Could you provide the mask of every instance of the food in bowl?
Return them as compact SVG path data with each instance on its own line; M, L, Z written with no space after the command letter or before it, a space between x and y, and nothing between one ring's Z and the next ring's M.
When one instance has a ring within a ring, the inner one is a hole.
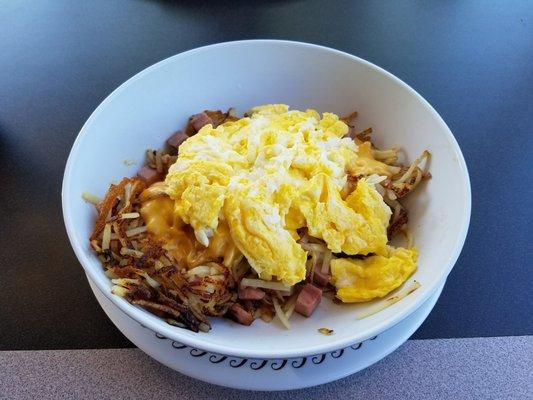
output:
M284 104L269 104L253 108L240 119L233 111L205 111L191 117L185 130L171 135L164 151L148 151L147 162L135 176L111 185L103 201L89 197L99 212L89 241L113 283L112 292L158 315L173 325L196 331L210 330L208 316L226 316L248 326L258 317L267 322L276 317L289 329L293 312L309 317L325 295L341 303L367 302L387 295L402 285L416 270L417 251L409 239L406 247L393 247L390 242L406 225L409 215L398 199L409 194L430 175L427 171L429 155L426 151L410 165L399 164L399 148L379 151L371 141L371 128L359 131L355 127L356 112L344 118L327 112L289 110ZM389 303L400 299L396 294Z

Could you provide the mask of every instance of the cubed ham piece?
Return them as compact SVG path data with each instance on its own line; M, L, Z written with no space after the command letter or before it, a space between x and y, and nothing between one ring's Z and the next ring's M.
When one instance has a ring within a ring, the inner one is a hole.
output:
M328 273L323 273L320 268L315 268L313 272L313 282L320 286L324 287L326 286L330 283L331 277Z
M177 131L177 132L167 139L167 144L172 147L176 148L180 147L178 146L190 137L181 131Z
M296 304L295 311L307 317L311 315L320 302L322 295L322 290L311 284L306 284L302 289L298 295Z
M190 123L195 132L197 132L204 126L208 124L212 124L213 122L211 118L204 112L201 112L203 113L196 114L190 117L189 120Z
M144 166L137 172L137 177L143 181L146 185L147 186L149 186L156 182L163 180L164 176L163 174L159 172L155 169L145 166Z
M252 323L254 319L252 313L246 310L238 303L234 303L229 309L227 315L240 324L248 326Z
M265 294L266 293L262 290L257 288L249 287L243 287L245 288L240 287L238 292L238 296L240 299L247 300L260 300L264 298Z
M214 128L215 128L221 124L225 121L228 115L227 113L223 113L222 111L218 110L213 111L209 110L204 111L211 120Z

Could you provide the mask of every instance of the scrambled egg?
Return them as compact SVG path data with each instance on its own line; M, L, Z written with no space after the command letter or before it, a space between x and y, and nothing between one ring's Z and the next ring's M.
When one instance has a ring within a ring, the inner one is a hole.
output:
M398 287L415 271L417 255L416 249L394 248L390 247L385 255L376 255L361 259L338 258L331 261L331 268L334 284L337 289L337 297L344 302L363 302L371 300L377 297L382 297Z
M386 232L391 212L376 189L364 179L360 179L355 190L343 202L339 190L325 174L318 174L310 180L305 187L297 204L304 216L310 235L324 240L332 252L337 253L343 252L351 255L360 254L365 255L372 252L376 253L383 250L387 242L387 236Z
M174 202L174 215L193 228L197 241L207 248L221 226L228 230L234 244L261 278L267 280L277 279L291 286L305 279L307 254L297 242L299 238L297 229L307 227L310 235L324 240L331 252L352 255L380 254L361 262L338 258L332 266L333 280L339 284L339 297L344 301L362 301L363 296L344 295L353 284L358 294L363 286L368 294L376 287L382 293L395 285L383 280L383 274L395 265L400 270L412 270L414 263L388 249L386 231L390 216L390 210L372 184L360 178L355 190L343 200L341 192L347 183L347 174L355 176L374 173L387 174L385 168L371 157L370 149L357 145L347 134L349 127L334 114L292 110L282 103L253 108L247 117L217 126L207 125L180 145L178 159L171 167L165 181L167 194ZM395 283L406 275L395 273ZM387 267L378 267L387 258ZM371 279L375 270L379 276Z

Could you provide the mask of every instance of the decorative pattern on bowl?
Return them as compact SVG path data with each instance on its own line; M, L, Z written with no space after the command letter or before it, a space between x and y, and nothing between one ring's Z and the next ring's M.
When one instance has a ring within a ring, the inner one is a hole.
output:
M323 363L328 356L333 359L337 359L341 357L348 351L356 351L360 349L366 341L360 342L347 347L330 352L309 356L293 358L277 359L252 359L236 357L213 353L200 349L188 346L168 338L154 331L155 336L161 340L167 340L171 342L171 346L175 349L188 352L190 356L197 358L205 357L210 363L215 364L228 365L233 368L248 367L253 370L259 370L266 367L276 371L286 368L293 368L298 369L304 366L307 362L311 362L316 365ZM378 336L374 336L367 341L374 341Z

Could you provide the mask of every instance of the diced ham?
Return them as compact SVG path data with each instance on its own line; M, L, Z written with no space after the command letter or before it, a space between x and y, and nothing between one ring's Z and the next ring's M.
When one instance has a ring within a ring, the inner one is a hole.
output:
M254 319L252 313L244 309L240 304L236 303L235 303L229 308L228 312L228 316L229 316L237 322L243 325L250 326Z
M195 132L197 132L204 126L208 124L212 124L213 122L211 118L204 112L201 112L203 113L196 114L190 117L189 120L190 123Z
M172 147L177 148L178 148L180 144L184 142L188 137L186 134L181 131L177 131L177 132L167 139L167 144Z
M313 272L313 282L320 286L324 287L326 286L330 283L331 277L328 273L323 273L320 268L315 268Z
M297 298L295 309L295 311L307 317L311 315L320 302L322 295L322 290L311 284L306 284L302 289Z
M266 293L262 290L257 288L249 287L243 287L245 288L240 287L238 292L238 296L240 299L247 300L260 300L264 298L265 294Z
M219 110L212 111L210 110L206 110L204 111L211 120L214 128L215 128L221 124L225 121L228 115L228 114L223 112Z
M164 176L163 174L152 168L145 166L143 166L138 172L137 174L138 178L142 180L146 185L147 186L149 186L156 182L163 180Z

